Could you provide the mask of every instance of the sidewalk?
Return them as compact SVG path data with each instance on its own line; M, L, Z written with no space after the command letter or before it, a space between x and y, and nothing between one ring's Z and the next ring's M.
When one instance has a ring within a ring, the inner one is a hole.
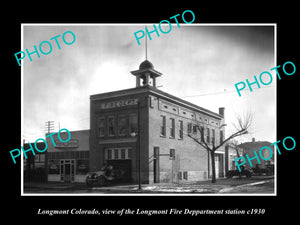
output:
M225 193L231 190L236 187L242 187L262 184L268 182L274 181L274 176L256 176L256 177L237 179L239 178L232 178L228 179L224 178L217 179L217 183L211 183L211 180L206 180L194 182L180 183L168 183L146 184L142 184L142 190L138 190L138 184L109 185L101 187L95 187L89 188L83 183L71 183L49 182L44 183L28 182L24 183L24 188L25 192L30 189L32 193L32 191L36 190L41 193L41 191L45 191L46 194L52 191L50 190L55 190L56 193L74 193L72 192L80 193L81 190L83 194L84 193L106 193L110 194L119 193L128 194L135 193L139 194L164 193L219 193Z
M234 188L239 187L244 187L248 186L259 185L265 183L274 181L274 176L259 176L261 177L244 178L240 179L236 178L226 179L227 178L217 179L217 183L213 183L209 180L193 182L183 183L178 183L174 184L170 183L148 184L142 185L142 190L138 190L138 184L130 185L125 185L105 187L93 187L93 190L104 191L108 193L179 193L212 193L224 193L230 191Z

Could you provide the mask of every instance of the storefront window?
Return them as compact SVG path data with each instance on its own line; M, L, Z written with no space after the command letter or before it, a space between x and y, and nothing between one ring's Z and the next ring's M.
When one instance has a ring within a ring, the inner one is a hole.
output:
M77 169L76 174L85 174L89 172L89 160L86 160L81 159L77 160Z
M60 173L59 168L60 163L59 160L49 160L48 163L48 174L58 174Z

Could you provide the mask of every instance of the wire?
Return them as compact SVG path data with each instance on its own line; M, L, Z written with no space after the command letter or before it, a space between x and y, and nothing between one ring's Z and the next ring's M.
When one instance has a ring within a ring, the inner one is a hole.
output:
M216 92L205 94L193 95L180 97L183 98L197 97L202 96L213 95L222 94L226 94L232 92L236 92L236 90L228 91L225 89L224 90L220 92ZM266 86L268 87L256 88L251 88L254 89L259 89L266 88L275 87L273 86Z

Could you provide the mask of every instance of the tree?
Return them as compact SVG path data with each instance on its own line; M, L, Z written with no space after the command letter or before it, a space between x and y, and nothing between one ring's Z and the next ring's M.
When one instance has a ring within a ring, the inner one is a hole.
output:
M240 152L239 141L235 139L231 141L231 144L235 150L238 158L238 163L241 164L241 157ZM239 179L241 179L241 171L239 174Z
M253 113L249 110L244 116L236 115L237 120L235 124L233 124L234 129L235 127L235 132L225 139L221 138L220 137L220 141L218 145L216 144L215 135L212 135L211 139L209 134L208 134L206 140L205 137L205 130L207 130L207 133L209 132L207 124L196 120L194 120L195 124L192 125L192 128L188 129L189 131L187 135L189 137L209 152L211 157L212 171L212 183L216 183L215 161L215 153L217 149L218 149L230 140L242 135L248 134L248 130L252 123L253 119ZM218 127L218 130L222 131L224 136L224 126L226 126L226 124L222 124L222 125ZM196 130L200 132L200 138L197 134Z

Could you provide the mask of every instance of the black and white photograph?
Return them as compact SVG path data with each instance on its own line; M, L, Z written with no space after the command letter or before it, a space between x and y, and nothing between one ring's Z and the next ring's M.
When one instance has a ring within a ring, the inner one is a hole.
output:
M2 111L5 122L2 148L5 161L2 171L4 217L21 219L32 224L46 221L58 223L114 223L117 218L122 223L161 221L188 223L190 219L198 223L214 223L216 219L232 223L239 222L270 223L282 217L291 219L297 215L298 207L293 204L297 197L298 154L296 145L298 132L297 119L297 42L296 5L286 2L266 4L251 2L203 4L199 2L193 7L180 3L165 4L150 2L128 3L114 3L113 7L100 2L56 3L34 5L26 1L26 7L19 3L12 7L7 7L7 13L3 14L4 60Z
M22 24L23 45L27 53L22 61L23 99L22 139L26 153L23 157L23 194L110 195L142 195L146 194L173 195L191 194L206 195L276 195L276 162L276 150L272 144L276 139L276 72L269 69L276 67L276 24L175 24L166 22L158 25L152 24L133 25L129 24ZM269 72L260 75L264 70Z

